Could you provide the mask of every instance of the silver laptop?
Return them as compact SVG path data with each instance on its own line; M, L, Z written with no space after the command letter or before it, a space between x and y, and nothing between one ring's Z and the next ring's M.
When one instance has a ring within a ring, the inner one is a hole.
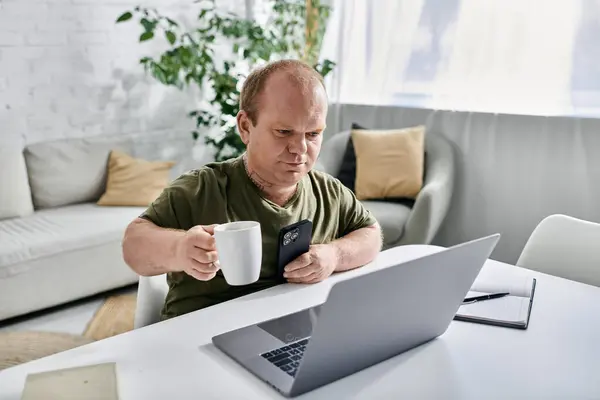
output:
M500 235L496 234L455 246L427 256L337 282L332 285L327 299L322 305L212 337L214 345L286 397L294 397L354 373L432 340L446 331L468 291L499 240Z

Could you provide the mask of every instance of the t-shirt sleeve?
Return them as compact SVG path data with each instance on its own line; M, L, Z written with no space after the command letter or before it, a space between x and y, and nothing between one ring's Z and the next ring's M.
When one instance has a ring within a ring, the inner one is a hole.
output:
M197 171L193 171L182 175L171 182L140 216L140 218L146 219L163 228L180 229L189 230L193 225L192 205L193 203L193 194L198 192L200 184Z
M374 225L377 221L371 212L359 201L351 190L338 181L340 205L340 237L358 229Z

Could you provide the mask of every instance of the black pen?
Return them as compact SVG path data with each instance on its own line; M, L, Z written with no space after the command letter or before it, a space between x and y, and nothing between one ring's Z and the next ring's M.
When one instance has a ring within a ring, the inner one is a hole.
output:
M510 294L511 293L505 292L501 293L496 293L478 296L464 298L463 304L476 302L493 299L504 297Z

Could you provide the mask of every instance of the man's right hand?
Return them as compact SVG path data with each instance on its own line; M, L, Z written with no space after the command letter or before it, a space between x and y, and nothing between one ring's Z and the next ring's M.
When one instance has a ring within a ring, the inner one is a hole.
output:
M175 270L182 271L195 278L202 281L207 281L215 277L216 273L219 269L218 259L214 235L214 227L217 225L202 226L198 225L191 228L183 235L178 238L175 247L175 257L173 265Z

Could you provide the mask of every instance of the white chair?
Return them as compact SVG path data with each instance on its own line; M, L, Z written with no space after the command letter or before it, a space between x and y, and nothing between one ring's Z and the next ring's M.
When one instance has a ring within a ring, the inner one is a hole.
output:
M525 268L576 281L593 285L600 286L600 224L587 221L564 215L556 214L548 217L541 221L531 234L518 260L516 265Z
M148 277L141 276L138 283L137 302L134 321L134 329L146 326L160 321L160 313L164 304L169 288L166 279L166 274Z

